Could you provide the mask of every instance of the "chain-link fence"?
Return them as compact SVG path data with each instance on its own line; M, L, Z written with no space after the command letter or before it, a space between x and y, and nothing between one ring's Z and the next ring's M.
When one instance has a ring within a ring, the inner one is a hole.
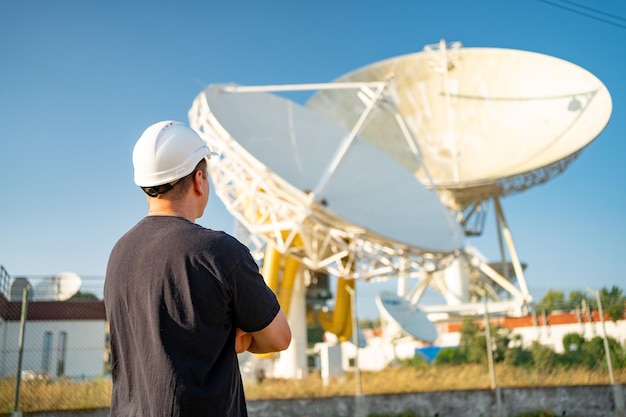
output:
M106 383L109 364L106 315L103 302L91 292L79 292L80 283L75 289L72 282L77 276L51 277L40 277L28 279L21 277L11 279L3 268L0 273L0 413L17 410L34 410L80 408L84 405L108 407L111 385ZM102 277L98 280L86 280L85 288L102 283Z
M626 335L626 321L608 320L605 327L597 311L585 321L575 322L568 327L558 323L557 315L546 315L544 319L529 318L534 324L524 333L497 317L490 318L488 328L484 317L475 317L459 322L437 324L438 332L447 334L449 343L441 346L425 346L408 337L388 338L377 320L361 320L357 339L353 334L343 342L326 330L309 308L306 320L306 362L296 377L285 383L285 378L273 377L271 365L275 358L240 362L251 369L242 369L248 398L286 398L304 396L343 395L390 393L444 390L626 383L626 349L622 341ZM0 412L60 409L105 408L109 405L111 388L106 316L103 303L97 296L48 301L12 297L6 282L0 290ZM317 300L309 305L318 310L321 303ZM259 372L262 361L270 366ZM353 340L358 340L359 349L355 349Z

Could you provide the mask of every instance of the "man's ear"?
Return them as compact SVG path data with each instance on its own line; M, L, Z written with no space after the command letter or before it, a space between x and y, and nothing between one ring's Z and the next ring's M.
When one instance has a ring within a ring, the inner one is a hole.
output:
M196 171L193 177L193 181L194 191L200 194L204 193L204 189L202 185L202 181L204 180L203 176L204 176L203 172L201 170L197 170L199 171Z

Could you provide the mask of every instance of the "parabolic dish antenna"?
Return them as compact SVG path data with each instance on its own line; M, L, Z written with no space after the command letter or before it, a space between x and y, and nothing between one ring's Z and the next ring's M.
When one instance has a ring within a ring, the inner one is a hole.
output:
M407 300L391 292L381 292L376 298L376 304L381 314L381 317L387 326L395 327L395 331L399 332L401 331L419 340L429 343L435 342L437 336L437 332L435 326L427 317L426 313L420 310L417 306L413 305Z
M24 291L30 284L27 278L23 277L16 277L11 283L9 289L9 301L22 301L23 297ZM33 296L32 285L28 292L27 299L32 301Z
M454 200L444 202L455 210L494 196L503 196L544 182L565 169L578 152L600 134L610 118L612 103L608 90L599 79L586 70L562 59L526 51L491 48L460 48L458 42L447 48L444 42L420 52L396 57L371 64L338 78L335 83L381 80L392 74L393 78L387 103L399 111L421 151L424 166L438 189L450 191ZM423 179L427 176L423 168L412 156L406 141L391 112L381 105L360 131L361 137L383 150L406 169ZM316 92L305 106L336 121L343 126L351 126L359 116L364 104L343 89L327 89Z
M70 272L62 272L44 279L36 285L34 290L35 294L35 298L39 301L64 301L70 298L80 290L82 283L81 278L76 273Z
M211 146L221 154L222 160L208 165L216 191L234 216L245 224L252 234L261 234L281 248L288 244L285 234L297 233L302 242L302 259L312 270L327 266L330 258L348 258L356 253L358 257L370 251L372 260L383 252L388 256L403 252L417 251L448 254L462 247L463 232L434 191L426 188L420 180L379 149L357 136L340 159L335 159L343 141L351 132L330 119L282 97L262 92L229 92L226 86L212 86L205 89L196 99L190 113L190 124L204 134ZM329 271L344 277L348 270L358 273L353 266L341 271ZM324 247L327 253L319 252Z

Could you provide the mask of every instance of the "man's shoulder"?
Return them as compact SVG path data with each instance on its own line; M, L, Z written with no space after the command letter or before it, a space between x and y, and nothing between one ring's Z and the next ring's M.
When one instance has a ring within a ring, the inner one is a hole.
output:
M187 243L186 248L209 248L214 254L228 252L235 256L239 253L249 252L248 248L236 238L224 231L211 229L194 222L179 218L155 218L148 216L140 221L123 235L117 242L114 248L124 248L136 246L140 241L143 248L151 246L148 242L158 246L171 248L172 244L182 250L179 242L183 241Z
M235 237L227 233L227 232L209 229L205 229L206 236L205 234L206 239L212 242L216 246L224 248L228 248L228 250L233 251L249 252L249 249Z
M235 237L231 235L224 231L211 229L198 224L194 224L194 228L195 226L202 236L218 241L225 244L241 244Z

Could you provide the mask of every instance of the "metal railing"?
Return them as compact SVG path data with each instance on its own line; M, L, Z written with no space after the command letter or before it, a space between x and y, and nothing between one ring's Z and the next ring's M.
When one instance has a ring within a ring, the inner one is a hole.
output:
M10 276L7 270L1 265L0 266L0 294L4 295L8 300L8 295Z

